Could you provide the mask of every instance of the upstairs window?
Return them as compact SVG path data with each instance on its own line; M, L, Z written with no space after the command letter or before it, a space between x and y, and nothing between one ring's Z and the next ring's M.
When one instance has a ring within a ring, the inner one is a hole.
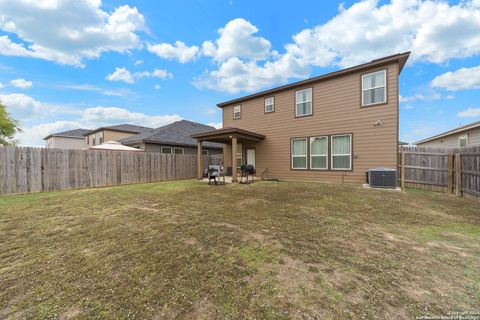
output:
M302 138L300 139L292 139L291 142L291 155L292 159L291 160L292 169L307 169L307 138Z
M96 136L94 133L93 137L92 141L93 139L93 146L97 145L96 144Z
M298 117L310 115L312 114L312 88L308 88L302 90L296 91L295 95L296 97L295 116Z
M386 69L378 72L362 75L362 106L366 106L384 103L386 102Z
M310 168L317 170L324 170L328 169L328 139L327 135L322 137L314 137L310 138Z
M264 99L264 112L267 113L274 112L275 110L274 101L274 97L269 97Z
M332 155L332 170L351 170L352 157L351 136L350 134L347 135L335 135L331 137L331 141L332 147L331 145Z
M175 147L174 149L174 153L177 154L184 154L184 149L180 147Z
M99 136L99 144L103 144L104 140L103 135L103 131L100 131Z
M467 147L468 145L468 135L464 135L459 137L459 147Z
M236 105L238 106L234 106L233 111L233 119L240 119L241 117L241 105Z

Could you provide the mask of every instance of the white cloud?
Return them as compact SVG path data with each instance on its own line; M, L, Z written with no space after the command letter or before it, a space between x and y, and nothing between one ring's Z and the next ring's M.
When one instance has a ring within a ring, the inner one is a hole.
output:
M13 118L22 120L21 125L23 132L18 134L15 139L20 141L21 145L33 145L40 146L44 145L42 138L51 133L77 128L94 128L122 123L127 123L152 127L157 127L183 119L179 115L175 114L169 115L149 115L138 112L133 112L125 108L113 107L103 107L103 106L84 108L53 104L39 101L29 96L22 94L0 94L0 101L7 106L7 110L11 114ZM62 120L55 120L60 117L67 118ZM45 123L38 124L39 119ZM30 124L25 127L25 123Z
M4 88L4 86L0 81L0 89Z
M480 108L469 108L467 109L462 111L458 113L458 116L461 117L480 117Z
M143 64L145 62L142 60L136 60L134 64L134 66L138 66Z
M267 39L254 36L259 30L249 22L242 19L231 20L224 28L219 30L220 37L215 41L205 41L202 47L202 55L211 56L219 65L217 70L208 70L201 76L193 80L196 87L235 93L242 91L251 91L285 82L292 78L308 77L312 66L321 67L329 67L333 66L346 67L366 62L379 57L406 51L413 51L409 62L422 61L439 64L454 58L465 58L480 54L480 6L478 1L463 1L451 5L444 1L393 0L386 4L376 0L362 0L347 8L343 5L339 5L339 13L327 22L312 28L305 29L294 35L291 42L286 44L282 54L271 49L271 44Z
M159 69L153 69L155 70L151 72L147 71L135 73L134 76L136 78L152 77L156 78L165 79L173 78L173 75L169 72L167 70Z
M107 75L106 79L110 81L122 81L126 83L133 84L134 82L134 78L130 71L123 67L122 68L116 67L115 71L111 74Z
M434 78L431 83L431 87L437 87L442 88L453 91L473 89L480 89L480 66L469 68L462 68L458 70L451 72L447 72Z
M95 107L86 109L82 112L82 116L81 118L83 122L93 124L89 126L97 127L101 125L111 125L121 123L127 123L141 125L151 127L157 127L183 119L178 115L147 115L143 113L133 112L123 108L113 107Z
M31 81L27 81L24 79L20 78L20 79L11 80L10 83L13 86L17 88L24 89L28 89L32 87L32 83Z
M36 119L44 119L53 114L74 114L78 112L74 109L67 106L61 106L38 101L28 95L17 93L11 94L0 94L0 100L8 109L14 118L23 120Z
M28 128L23 128L21 132L17 134L15 138L21 145L28 146L43 146L46 144L42 139L50 134L79 128L82 128L83 123L76 121L70 121L55 121L54 122L36 125Z
M222 122L212 122L208 123L208 125L213 127L217 129L223 128L222 127Z
M177 59L180 63L185 63L192 60L196 57L199 52L199 48L197 46L193 46L189 47L184 43L180 41L176 41L174 45L166 43L157 44L153 45L148 44L148 51L155 54L161 58L168 59Z
M38 58L74 66L83 66L84 60L99 57L103 52L114 51L122 53L132 49L137 49L142 47L140 39L136 32L144 30L144 18L135 7L123 6L117 8L111 12L101 11L101 0L70 1L57 0L43 1L19 0L14 1L0 0L0 30L13 34L21 40L15 43L8 35L0 36L0 54L18 56Z
M262 65L259 65L255 62L244 62L238 58L234 57L222 63L219 69L207 72L203 75L194 79L193 84L198 88L206 88L230 93L234 94L243 91L254 91L260 88L288 81L291 78L303 78L308 76L309 72L309 68L305 66L297 59L290 55L286 54L278 60L271 62L269 61Z
M172 74L166 70L160 69L154 69L154 71L149 71L137 72L132 74L129 70L123 67L122 68L116 67L115 71L111 74L107 75L106 79L110 81L122 81L126 83L133 84L135 80L147 77L152 77L156 78L165 79L173 78Z
M418 93L411 96L399 96L399 101L402 103L414 102L419 101L425 101L444 100L450 100L454 98L454 96L452 95L448 95L444 96L441 94L435 91L430 89L425 93Z
M86 91L97 92L103 95L108 96L114 96L121 97L130 96L134 93L133 92L127 89L108 89L95 86L88 84L64 84L60 85L55 86L61 89L65 89L82 91Z
M204 55L213 57L217 61L222 61L227 60L232 57L236 57L256 60L261 59L265 59L270 55L271 42L264 38L254 36L254 34L258 32L258 28L242 18L237 18L227 23L224 27L219 29L218 32L221 36L214 43L210 41L205 41L202 46L202 51Z
M407 110L411 110L415 108L411 105L409 104L405 106L406 111Z
M154 89L157 90L161 89L161 86L159 84L155 84Z

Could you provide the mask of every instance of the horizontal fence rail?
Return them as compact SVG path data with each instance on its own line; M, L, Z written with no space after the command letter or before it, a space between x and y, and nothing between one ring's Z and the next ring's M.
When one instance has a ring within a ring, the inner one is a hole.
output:
M458 196L467 196L480 198L480 147L472 147L448 149L437 148L419 147L401 146L399 149L400 162L399 169L399 175L402 188L409 187L425 189L433 191L454 193Z
M162 154L153 152L133 152L98 150L71 150L25 147L0 147L0 194L13 194L110 186L127 184L195 178L197 174L197 155ZM204 156L203 163L208 164L209 156Z

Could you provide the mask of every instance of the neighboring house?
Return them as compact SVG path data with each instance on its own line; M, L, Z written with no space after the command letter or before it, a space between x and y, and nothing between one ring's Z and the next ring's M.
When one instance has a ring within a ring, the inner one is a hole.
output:
M398 143L399 146L408 146L409 144L409 143L399 140Z
M49 135L43 139L46 143L46 148L72 149L81 149L85 148L85 143L84 134L90 131L89 129L73 129L75 130L63 131L65 132L54 133Z
M253 164L256 168L257 176L267 176L284 179L330 181L365 182L365 170L378 167L397 168L398 162L399 94L398 77L411 53L407 52L375 60L368 63L330 73L257 93L218 104L223 112L223 128L202 134L193 135L197 140L200 148L206 141L224 143L224 166L237 168L243 163ZM199 178L203 164L199 163ZM232 181L238 180L235 174Z
M127 124L120 124L122 125L117 125L102 127L92 130L91 130L84 134L85 144L87 148L94 146L103 144L106 141L117 141L137 134L146 132L150 132L153 128L144 127L135 125Z
M418 146L425 147L450 148L453 148L475 146L480 146L480 121L478 121L467 125L461 126L457 128L419 141L414 143Z
M214 127L186 120L182 120L155 129L151 131L141 133L119 140L122 144L138 148L150 152L160 152L166 154L197 154L197 141L191 137L194 134L212 131ZM203 155L223 154L223 145L219 143L208 142L204 144Z

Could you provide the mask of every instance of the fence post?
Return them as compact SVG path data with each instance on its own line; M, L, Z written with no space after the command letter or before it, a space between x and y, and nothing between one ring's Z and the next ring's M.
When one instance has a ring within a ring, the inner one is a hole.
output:
M402 150L401 155L401 188L404 189L405 189L405 154Z
M460 197L461 195L462 180L461 175L461 157L459 153L456 153L455 156L455 160L456 166L455 164L456 174L456 196Z
M451 194L453 193L453 163L454 155L452 154L448 154L448 179L447 183L448 187L448 193Z

